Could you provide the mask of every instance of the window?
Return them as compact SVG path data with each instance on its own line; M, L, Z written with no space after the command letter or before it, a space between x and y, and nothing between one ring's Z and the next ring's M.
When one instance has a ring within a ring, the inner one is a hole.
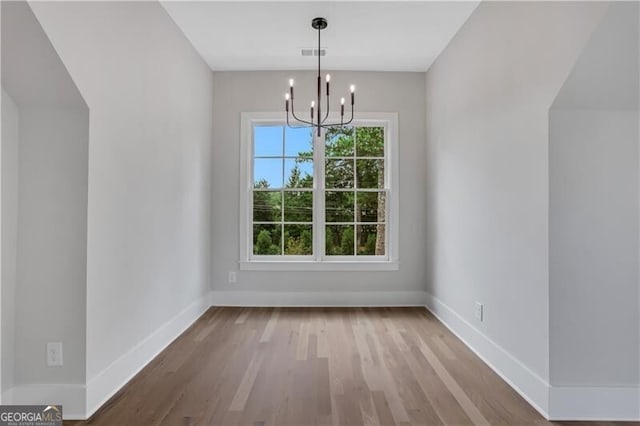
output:
M282 120L282 114L243 113L242 125L241 210L244 220L240 220L241 252L241 269L312 270L352 270L397 269L397 231L395 227L397 211L397 116L393 114L369 114L353 121L349 127L324 129L320 138L310 128L289 128Z
M302 128L294 129L279 125L268 124L253 126L253 145L252 230L251 255L256 256L308 256L313 254L313 200L314 177L313 168L313 141L310 130Z

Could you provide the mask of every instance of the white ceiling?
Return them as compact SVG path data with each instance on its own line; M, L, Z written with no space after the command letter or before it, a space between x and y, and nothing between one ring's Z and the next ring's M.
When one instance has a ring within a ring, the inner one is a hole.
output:
M328 20L328 28L322 31L322 47L327 49L327 55L322 58L322 68L336 70L419 71L425 71L449 42L477 6L480 1L345 1L279 2L265 1L255 2L233 1L162 1L162 5L213 70L268 70L313 69L318 65L314 57L301 57L300 48L317 46L317 32L311 28L311 19L320 15Z

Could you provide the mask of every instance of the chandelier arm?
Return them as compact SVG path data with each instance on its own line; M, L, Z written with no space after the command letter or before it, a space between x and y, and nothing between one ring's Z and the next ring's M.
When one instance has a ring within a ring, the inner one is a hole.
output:
M350 124L353 121L354 117L354 105L352 102L351 109L351 115L350 119L346 122L342 124L343 126L346 125Z
M331 123L325 124L324 120L320 126L323 128L329 128L339 126L341 127L350 124L354 119L354 105L352 105L351 110L351 115L350 119L346 122L345 123L341 117L341 123Z
M286 123L288 127L292 128L295 127L291 125L289 119L289 114L287 110L286 119Z
M298 119L294 117L296 121L300 123L304 123L306 126L299 126L302 127L315 127L315 124L311 122L304 120ZM289 125L288 123L289 127L293 128L297 126L293 125Z
M291 112L293 117L296 121L301 122L307 124L311 126L313 126L315 125L311 122L298 118L295 114L294 110L293 101L291 103Z
M294 102L292 98L291 103L291 112L294 119L300 121L296 116L295 113L294 106Z
M321 127L327 129L334 127L343 127L351 123L354 119L353 115L347 122L321 124Z

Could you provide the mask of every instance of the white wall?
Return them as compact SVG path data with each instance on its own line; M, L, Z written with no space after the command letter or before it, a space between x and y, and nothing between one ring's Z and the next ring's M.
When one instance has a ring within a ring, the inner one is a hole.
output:
M552 109L637 110L640 84L638 77L638 11L638 2L612 2L584 48L553 102Z
M19 211L16 302L15 309L16 326L15 335L15 383L24 384L64 383L69 384L82 384L85 380L85 317L86 279L88 131L89 115L87 110L41 107L26 107L20 109L19 177L18 206ZM63 342L64 366L55 368L47 367L45 361L45 342Z
M142 2L81 2L57 3L35 2L31 6L90 108L88 255L87 286L87 381L91 388L93 380L111 380L88 402L90 410L146 362L155 353L146 353L135 359L128 356L166 323L209 292L210 244L212 73L158 3ZM119 371L100 376L110 366L119 366L128 362Z
M340 93L347 94L350 82L357 85L357 110L364 112L397 112L399 125L400 241L399 251L400 265L398 272L268 272L240 271L236 284L227 284L227 272L237 270L239 258L239 213L240 112L275 112L283 110L283 94L288 88L288 78L295 76L298 89L295 99L306 105L305 99L311 99L315 84L315 75L311 72L215 72L214 77L214 156L216 163L213 178L213 274L214 303L237 303L241 304L278 303L330 304L365 303L370 294L362 293L362 297L357 296L358 292L399 292L384 299L388 303L422 303L409 292L422 292L424 288L425 228L423 219L425 215L424 173L425 163L424 131L424 73L331 72L335 108L339 103ZM345 299L344 292L356 292L354 298ZM300 294L300 297L282 295L286 292ZM307 292L320 292L322 296L310 296ZM253 292L268 292L259 296ZM222 292L235 292L232 296ZM403 293L411 295L404 298Z
M549 355L548 140L548 110L586 42L606 10L607 4L578 2L482 2L427 73L426 82L427 112L427 200L428 290L448 316L456 320L468 335L482 342L476 349L544 412L548 404ZM474 318L474 301L483 302L485 310L483 323Z
M550 263L551 307L550 311L551 381L553 385L627 386L638 384L638 347L637 338L638 316L637 290L638 224L638 118L635 110L553 110L550 116Z
M640 325L638 297L638 4L634 2L622 2L612 4L556 98L549 114L550 124L550 351L551 383L555 386L631 386L639 384L638 329Z
M18 204L18 165L19 113L17 105L3 89L2 94L2 114L1 125L2 129L1 148L1 182L2 208L1 212L2 222L1 269L2 273L1 279L2 287L1 301L2 301L1 311L2 363L2 374L1 393L13 386L14 380L15 299L17 252Z

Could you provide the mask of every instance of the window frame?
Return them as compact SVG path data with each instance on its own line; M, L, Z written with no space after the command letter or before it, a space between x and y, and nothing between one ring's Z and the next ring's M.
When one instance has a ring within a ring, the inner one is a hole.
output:
M386 255L382 256L353 255L345 256L329 256L325 254L325 198L324 193L332 190L325 188L324 175L325 160L324 135L320 138L313 134L313 170L314 180L312 190L314 203L312 223L313 239L313 254L308 256L284 255L253 255L253 147L253 133L254 125L267 125L286 126L285 118L282 112L242 112L241 117L240 172L240 209L239 232L240 242L239 265L241 270L310 271L360 271L397 270L399 266L398 255L398 199L399 185L398 138L397 113L360 113L355 116L351 126L356 127L384 127L385 188L381 189L386 193L385 240ZM339 120L339 117L330 116L329 120ZM353 221L355 227L362 225ZM353 191L359 192L354 186Z

